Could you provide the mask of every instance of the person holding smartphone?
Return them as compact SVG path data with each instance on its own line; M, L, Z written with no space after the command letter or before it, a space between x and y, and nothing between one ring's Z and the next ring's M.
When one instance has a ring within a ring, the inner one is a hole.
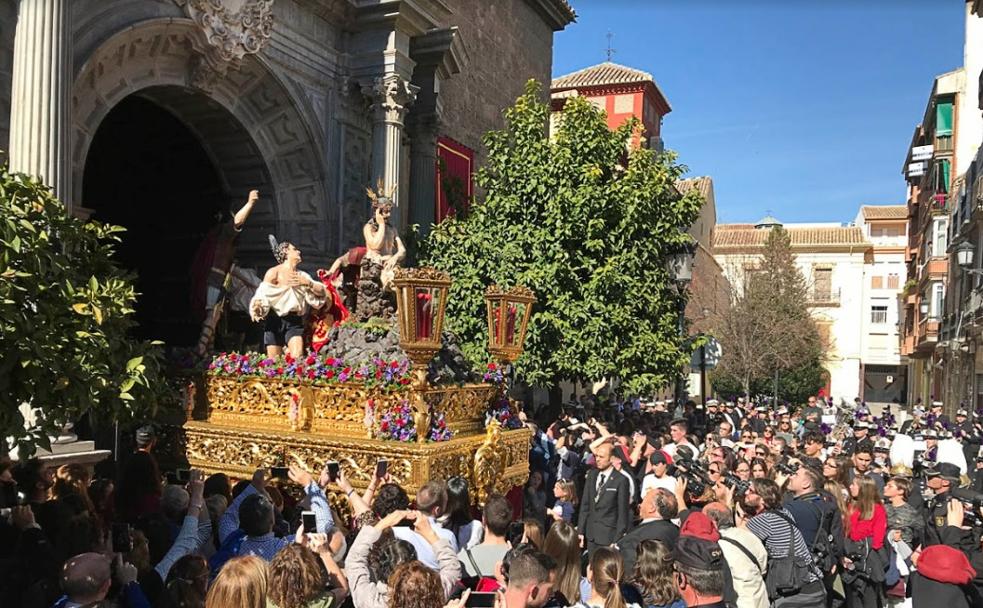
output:
M234 555L256 555L268 561L283 547L295 541L294 535L277 538L273 535L274 515L274 508L265 490L266 469L258 469L254 474L250 485L238 495L222 516L219 526L219 536L222 543L240 528L245 536ZM310 502L311 509L315 514L317 525L316 533L326 534L334 525L333 517L323 490L314 480L311 474L295 463L289 466L289 478L301 486Z

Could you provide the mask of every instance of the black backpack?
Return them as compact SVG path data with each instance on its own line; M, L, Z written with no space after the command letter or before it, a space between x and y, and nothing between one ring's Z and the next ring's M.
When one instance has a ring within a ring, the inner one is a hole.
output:
M819 516L819 525L810 550L817 567L825 574L829 574L837 562L834 540L832 532L832 522L837 513L832 509L823 510L813 503L812 504Z
M796 596L809 581L811 560L801 559L795 555L795 535L798 530L793 520L782 512L776 510L771 511L787 522L789 526L789 545L787 555L781 556L773 556L769 554L767 571L765 581L769 598L773 601L781 597Z

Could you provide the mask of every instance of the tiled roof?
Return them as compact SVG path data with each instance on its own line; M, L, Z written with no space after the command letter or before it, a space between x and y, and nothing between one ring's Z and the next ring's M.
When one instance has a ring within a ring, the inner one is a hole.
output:
M551 85L551 89L560 89L617 84L622 84L655 81L651 74L632 68L611 62L605 62L553 79Z
M799 228L786 226L785 228L791 239L791 245L795 248L852 245L871 245L865 239L860 227L803 227ZM756 229L747 224L722 224L715 227L713 245L714 249L729 248L749 248L758 247L763 245L770 231L766 229Z
M896 205L868 206L866 205L862 207L862 213L864 218L870 220L899 219L906 219L908 215L908 210L906 205Z
M692 178L677 180L676 187L682 195L695 188L705 200L708 198L712 185L712 178L708 176L701 176Z

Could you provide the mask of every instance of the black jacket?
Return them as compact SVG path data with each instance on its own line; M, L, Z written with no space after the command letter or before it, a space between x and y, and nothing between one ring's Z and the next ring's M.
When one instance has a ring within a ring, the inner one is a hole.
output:
M620 539L617 544L624 561L624 572L629 574L633 572L636 558L638 545L644 540L659 540L664 542L672 549L675 545L679 536L679 528L670 521L658 520L637 525Z
M607 477L603 486L597 492L598 469L593 469L588 473L584 486L583 499L581 500L578 527L587 542L588 548L595 546L609 546L619 539L627 531L630 521L628 509L630 497L630 485L627 478L612 467L605 473Z

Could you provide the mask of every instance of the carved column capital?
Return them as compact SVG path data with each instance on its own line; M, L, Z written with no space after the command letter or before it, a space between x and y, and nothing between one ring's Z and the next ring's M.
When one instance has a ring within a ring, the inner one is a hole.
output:
M377 121L381 121L402 126L408 106L415 100L419 89L397 74L388 74L384 76L377 77L370 82L362 85L362 93L369 99Z

